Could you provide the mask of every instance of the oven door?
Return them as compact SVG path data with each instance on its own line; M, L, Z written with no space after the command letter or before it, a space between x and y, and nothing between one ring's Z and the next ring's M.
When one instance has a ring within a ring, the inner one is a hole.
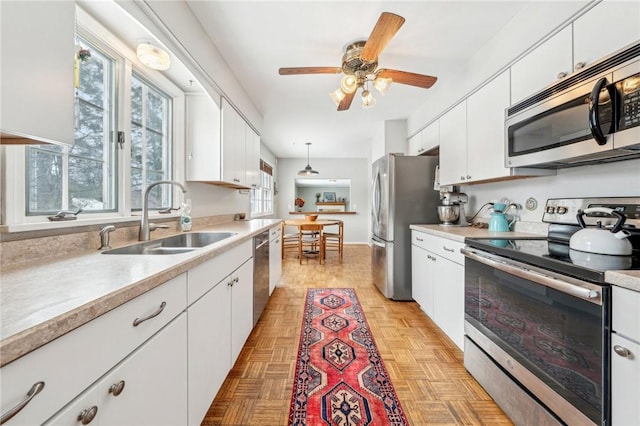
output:
M592 424L605 425L609 416L609 342L610 338L609 319L609 287L589 283L560 275L474 249L465 248L465 333L498 364L566 424Z

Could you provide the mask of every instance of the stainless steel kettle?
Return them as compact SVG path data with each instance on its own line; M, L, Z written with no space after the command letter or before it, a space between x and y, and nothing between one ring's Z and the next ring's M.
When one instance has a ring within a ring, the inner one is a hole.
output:
M630 234L622 228L626 218L624 215L609 208L603 207L593 207L578 212L576 218L582 229L574 233L570 239L570 249L585 252L612 255L618 255L627 256L632 254L633 247L628 238ZM584 221L583 216L590 213L601 213L608 214L617 218L617 221L611 229L604 228L600 226L592 227L587 227Z

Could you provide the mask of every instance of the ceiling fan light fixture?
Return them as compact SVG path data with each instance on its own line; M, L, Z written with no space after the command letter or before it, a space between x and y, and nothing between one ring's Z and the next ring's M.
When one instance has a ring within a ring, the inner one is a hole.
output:
M148 42L142 42L137 45L136 54L141 63L150 68L161 71L166 70L170 67L171 60L169 54L162 49Z
M339 88L332 92L328 94L336 105L337 106L339 106L341 101L343 100L346 95L344 91L340 88Z
M362 104L365 109L372 108L375 104L376 100L373 96L370 91L365 89L362 93Z
M385 95L388 91L390 87L393 80L391 78L377 77L376 77L373 83L374 87L383 95Z
M353 93L357 88L358 87L357 82L357 78L353 75L346 74L342 79L341 82L341 90L345 93Z
M312 143L306 142L308 154L307 155L307 163L306 167L302 170L301 169L298 173L299 176L308 176L317 175L320 173L317 171L312 169L312 168L309 163L310 163L309 158L309 148L311 144Z

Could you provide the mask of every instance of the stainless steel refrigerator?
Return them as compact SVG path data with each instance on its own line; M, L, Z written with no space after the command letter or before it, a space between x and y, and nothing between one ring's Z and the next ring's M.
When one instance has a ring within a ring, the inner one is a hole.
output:
M438 163L438 157L420 156L403 156L399 154L389 154L380 158L373 164L372 177L372 269L374 283L385 297L397 300L412 300L411 269L411 237L410 224L427 224L438 223L437 208L439 201L438 191L434 190L434 181L435 169Z

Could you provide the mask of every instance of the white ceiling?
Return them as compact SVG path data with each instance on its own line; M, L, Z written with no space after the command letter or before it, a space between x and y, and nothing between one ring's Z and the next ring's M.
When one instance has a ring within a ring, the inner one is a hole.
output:
M429 99L429 90L393 83L388 94L383 97L376 92L377 103L372 109L363 109L357 95L348 111L339 112L327 94L339 86L341 74L279 76L279 67L297 67L316 66L339 67L345 46L355 40L366 39L383 10L404 16L406 21L379 57L379 66L436 76L441 84L455 67L460 67L501 29L528 2L522 1L315 1L220 1L186 0L263 117L262 140L278 158L299 158L307 156L305 142L311 142L311 158L361 158L369 156L373 130L385 120L406 118Z

